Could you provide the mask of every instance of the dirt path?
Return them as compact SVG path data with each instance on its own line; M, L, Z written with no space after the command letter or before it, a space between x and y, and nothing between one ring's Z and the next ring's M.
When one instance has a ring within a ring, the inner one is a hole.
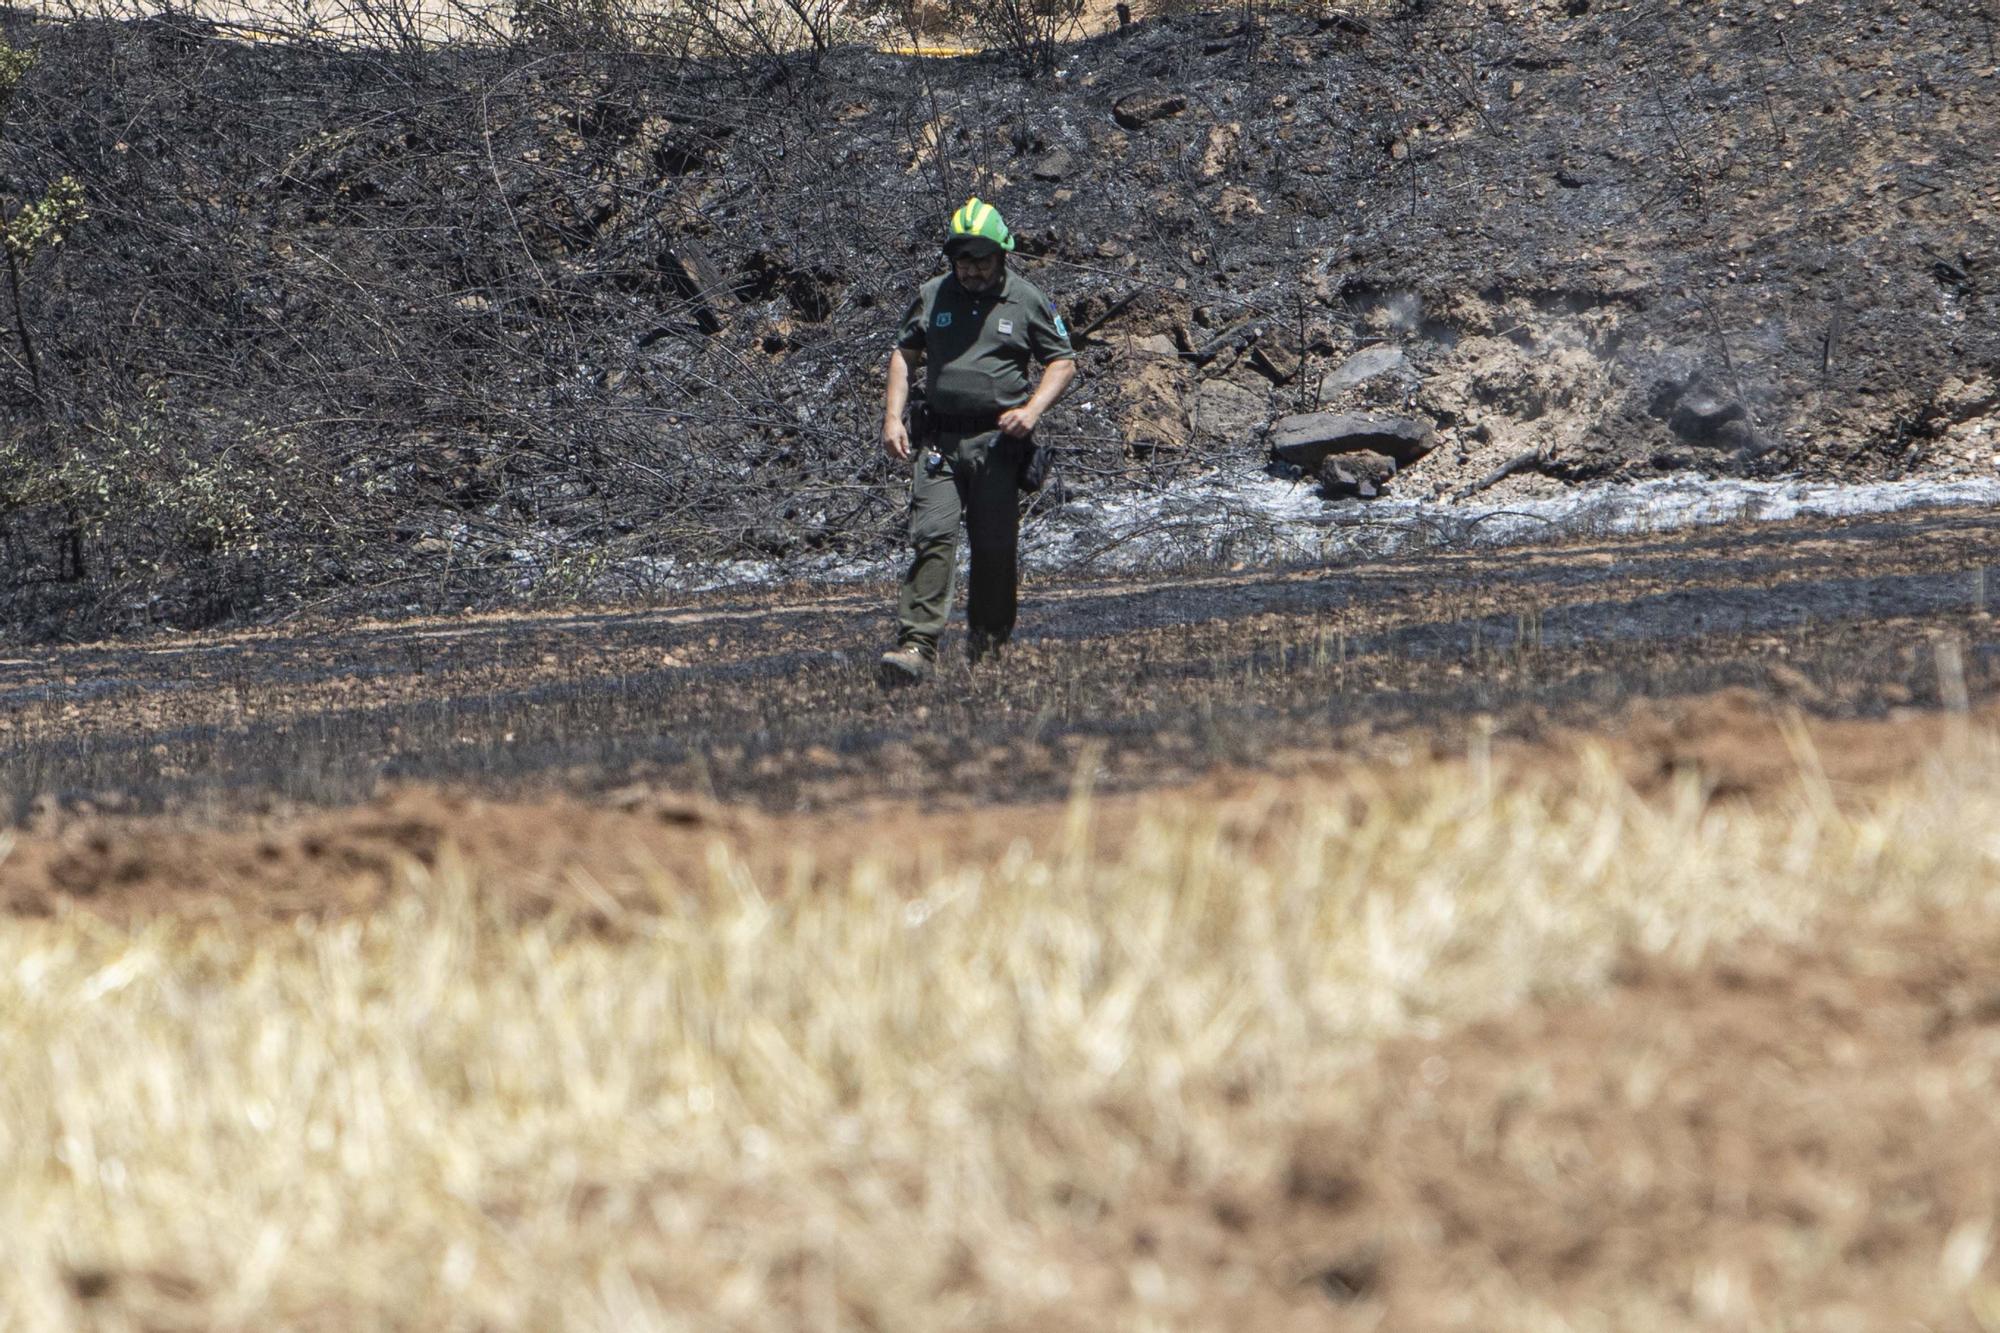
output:
M784 813L710 800L643 782L593 795L506 799L424 784L396 787L354 806L217 815L211 808L162 817L42 807L0 847L0 912L38 915L81 909L115 918L336 915L373 910L449 860L526 912L604 910L629 893L710 892L717 847L764 881L803 889L844 880L859 861L874 862L895 880L928 883L946 863L996 863L1018 845L1054 846L1065 829L1067 801L1002 802L946 809L920 796L867 796L821 812ZM1686 774L1697 775L1710 800L1765 801L1793 795L1804 772L1838 798L1865 797L1926 764L1964 727L2000 724L2000 703L1989 700L1970 716L1930 710L1877 719L1808 719L1781 698L1735 689L1677 700L1640 702L1594 728L1556 728L1537 740L1463 741L1505 781L1567 782L1602 757L1641 793L1659 793ZM1348 752L1321 746L1273 749L1258 768L1225 766L1189 783L1147 785L1095 797L1094 845L1113 856L1150 811L1207 808L1279 776L1310 781L1299 802L1365 789L1370 800L1393 800L1413 758L1466 758L1438 736L1417 733ZM1078 773L1102 782L1103 753L1084 757Z
M1792 785L1803 762L1784 719L1806 712L1817 760L1836 787L1862 791L1925 760L1962 707L1992 712L2000 648L1983 589L2000 559L2000 526L1988 514L1921 513L1439 557L1350 568L1032 587L1022 637L1003 671L970 673L952 652L935 685L884 697L868 670L886 620L882 591L706 601L688 606L313 627L86 647L0 661L0 776L14 798L17 832L0 868L0 900L21 913L86 902L105 912L365 910L453 847L528 907L589 902L590 886L658 875L699 890L718 838L755 867L840 876L858 855L911 847L909 870L947 845L960 856L999 857L1014 840L1046 841L1080 772L1102 792L1100 837L1119 839L1149 803L1224 793L1245 772L1328 776L1492 749L1529 774L1574 768L1580 744L1607 745L1630 782L1649 790L1694 767L1717 796L1756 796Z
M782 810L832 810L883 797L941 808L1061 798L1083 752L1103 750L1104 783L1114 791L1193 781L1221 766L1260 763L1279 750L1321 748L1361 754L1419 739L1457 750L1473 730L1531 739L1559 726L1588 726L1639 701L1746 687L1832 717L1883 716L1898 708L1976 703L2000 681L2000 652L1987 592L2000 562L2000 527L1988 512L1928 512L1842 521L1812 521L1307 570L1029 586L1019 638L1003 670L968 672L954 631L934 685L885 697L870 667L889 630L888 590L716 599L685 606L345 625L69 649L0 662L0 789L13 794L15 819L62 810L240 812L360 800L396 783L431 782L503 796L658 789Z

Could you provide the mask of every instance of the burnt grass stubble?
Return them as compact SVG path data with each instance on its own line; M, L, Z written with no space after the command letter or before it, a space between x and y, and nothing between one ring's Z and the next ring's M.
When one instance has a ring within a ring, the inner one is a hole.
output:
M815 59L714 60L521 44L358 50L308 38L253 42L182 17L47 23L10 10L4 31L38 56L0 138L0 168L25 194L66 173L82 182L92 218L28 269L0 373L0 422L16 462L0 482L0 618L16 637L65 639L263 620L302 610L391 612L660 594L661 563L892 553L903 530L904 480L875 446L879 367L902 304L931 271L945 213L970 192L998 200L1021 230L1023 259L1083 335L1084 383L1050 421L1073 497L1137 493L1214 466L1256 468L1265 422L1318 400L1327 373L1358 347L1400 344L1415 376L1373 380L1327 406L1395 407L1432 421L1443 443L1399 487L1504 440L1534 443L1538 470L1569 481L1683 471L1856 479L1940 468L1951 432L1992 411L2000 331L1992 306L2000 150L1992 21L1979 5L1782 2L1728 7L1409 5L1392 15L1211 13L1153 19L1061 51L1058 76L1027 82L1005 55L932 62L842 47ZM23 329L38 350L40 391L20 354Z
M1099 579L1030 590L1022 636L1001 668L969 670L954 641L934 683L884 695L871 673L883 612L872 592L815 602L715 602L695 612L619 612L336 629L258 638L68 650L0 668L0 783L18 823L59 811L232 813L365 798L386 783L438 780L503 794L670 789L784 809L826 808L859 798L899 797L933 807L1061 797L1085 769L1106 789L1138 789L1297 749L1461 752L1477 730L1512 738L1601 722L1632 703L1740 686L1823 717L1978 703L2000 686L2000 646L1987 596L2000 593L2000 525L1987 513L1929 512L1884 518L1712 530L1647 540L1435 557L1418 562L1149 583Z

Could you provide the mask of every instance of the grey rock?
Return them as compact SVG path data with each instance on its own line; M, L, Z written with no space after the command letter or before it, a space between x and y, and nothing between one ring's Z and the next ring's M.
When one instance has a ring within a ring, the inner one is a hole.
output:
M1398 471L1394 458L1370 450L1329 456L1321 463L1318 474L1323 494L1329 498L1374 498L1383 493Z
M1664 380L1654 385L1651 408L1654 415L1664 420L1674 434L1688 443L1715 448L1741 450L1757 447L1758 440L1743 403L1700 371L1685 380Z
M1434 429L1427 421L1373 413L1323 413L1294 414L1278 420L1270 436L1271 457L1316 474L1328 456L1368 451L1386 455L1404 469L1422 458L1433 446Z
M1069 174L1073 168L1072 156L1065 150L1055 149L1035 163L1030 172L1034 178L1046 181L1059 181Z
M1322 380L1320 390L1323 395L1337 394L1379 376L1407 369L1407 359L1401 348L1393 345L1377 345L1354 353Z
M1743 419L1745 412L1742 404L1705 389L1697 388L1681 396L1670 413L1668 420L1669 428L1684 439L1697 443L1717 443L1727 427Z
M1163 334L1129 336L1123 339L1112 338L1105 341L1133 354L1175 360L1180 359L1180 350L1171 337Z
M1253 367L1277 384L1282 385L1291 381L1297 374L1303 362L1296 341L1286 332L1278 330L1267 334L1258 340L1252 349L1250 357Z
M1194 391L1190 412L1190 424L1195 435L1227 440L1247 440L1255 429L1265 423L1268 413L1268 397L1266 393L1224 380L1209 380Z

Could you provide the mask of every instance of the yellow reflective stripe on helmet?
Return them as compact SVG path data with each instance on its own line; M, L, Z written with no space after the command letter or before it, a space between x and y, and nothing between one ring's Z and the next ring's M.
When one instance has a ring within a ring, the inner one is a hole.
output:
M952 217L950 227L954 235L981 235L987 221L996 213L995 207L975 197L968 200Z

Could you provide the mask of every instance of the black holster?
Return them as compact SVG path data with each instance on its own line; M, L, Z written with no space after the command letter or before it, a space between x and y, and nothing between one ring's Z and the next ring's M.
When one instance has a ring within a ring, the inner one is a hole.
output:
M1023 443L1025 451L1018 477L1018 485L1022 491L1032 493L1039 491L1052 471L1054 464L1054 447L1036 441L1031 434Z
M909 400L906 413L908 429L913 449L924 449L934 445L940 432L940 423L935 413L931 411L926 400L921 397L914 397Z

